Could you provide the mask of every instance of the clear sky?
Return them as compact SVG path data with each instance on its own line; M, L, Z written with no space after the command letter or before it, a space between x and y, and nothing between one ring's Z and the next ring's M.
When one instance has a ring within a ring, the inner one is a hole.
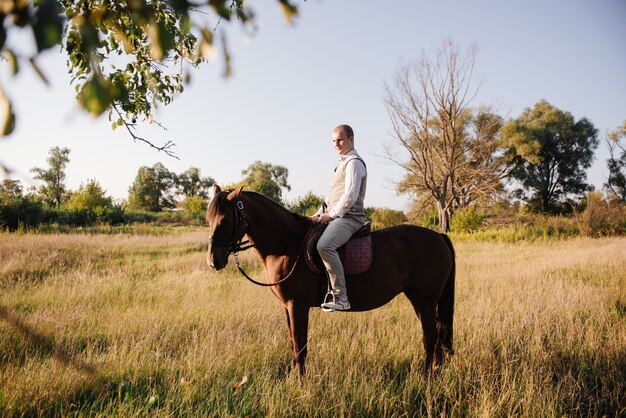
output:
M170 138L176 142L180 162L133 141L124 130L111 131L107 118L94 119L77 108L66 67L66 58L57 50L46 53L39 61L51 82L50 88L39 81L30 68L24 67L17 78L9 76L6 64L0 62L0 80L14 103L18 119L14 134L0 141L0 158L27 187L33 183L28 170L33 167L45 167L49 149L54 146L71 148L67 185L73 189L93 177L114 197L124 198L140 166L162 162L169 170L180 173L193 165L222 184L241 180L241 171L256 160L287 166L292 190L285 195L291 200L310 191L325 196L336 157L331 145L332 128L344 122L354 126L356 147L368 164L367 206L408 209L407 200L396 195L393 184L403 173L383 158L383 147L392 142L390 121L382 100L384 82L390 80L399 63L413 60L451 36L463 49L474 43L478 48L474 81L482 81L482 87L471 105L497 105L504 118L513 118L542 99L578 118L588 117L600 131L601 138L626 119L626 0L439 0L399 1L313 0L298 2L300 15L294 26L286 26L277 0L253 1L246 2L255 10L259 30L251 39L235 23L219 27L227 33L235 74L224 80L222 58L191 72L192 81L170 106L159 109L155 118L168 128L167 132L148 127L139 133L158 143ZM598 188L606 178L607 147L601 144L588 178Z

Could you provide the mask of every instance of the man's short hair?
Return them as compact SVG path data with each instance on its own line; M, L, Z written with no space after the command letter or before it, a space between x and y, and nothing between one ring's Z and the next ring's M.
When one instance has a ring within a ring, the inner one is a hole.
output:
M347 136L349 138L354 137L354 133L352 128L348 125L347 124L343 124L338 126L334 129L337 130L342 129Z

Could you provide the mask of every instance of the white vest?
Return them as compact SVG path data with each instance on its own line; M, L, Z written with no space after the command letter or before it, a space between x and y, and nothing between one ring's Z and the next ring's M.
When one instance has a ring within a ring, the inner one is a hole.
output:
M365 167L365 174L361 181L361 182L357 199L348 212L347 215L360 216L364 216L364 199L366 190L367 178L367 171L365 163L359 155L355 152L340 161L335 170L332 178L328 204L330 208L334 207L338 202L343 194L345 189L346 166L350 161L357 160L352 163L357 164L362 163Z

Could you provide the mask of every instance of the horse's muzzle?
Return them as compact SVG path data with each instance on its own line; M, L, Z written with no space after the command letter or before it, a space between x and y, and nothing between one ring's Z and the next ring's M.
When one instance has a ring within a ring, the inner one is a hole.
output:
M226 254L221 256L214 254L210 251L207 254L207 263L209 267L216 271L218 271L226 267L228 260L228 255Z

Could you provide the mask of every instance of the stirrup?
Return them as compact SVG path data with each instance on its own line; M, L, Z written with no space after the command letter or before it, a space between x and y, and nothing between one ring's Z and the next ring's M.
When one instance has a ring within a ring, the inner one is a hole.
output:
M336 301L336 297L332 289L328 291L325 296L322 304L328 303L329 302L328 300L329 294L331 298L331 302L334 304ZM322 307L322 311L327 312L332 312L335 310L331 308L326 308Z

